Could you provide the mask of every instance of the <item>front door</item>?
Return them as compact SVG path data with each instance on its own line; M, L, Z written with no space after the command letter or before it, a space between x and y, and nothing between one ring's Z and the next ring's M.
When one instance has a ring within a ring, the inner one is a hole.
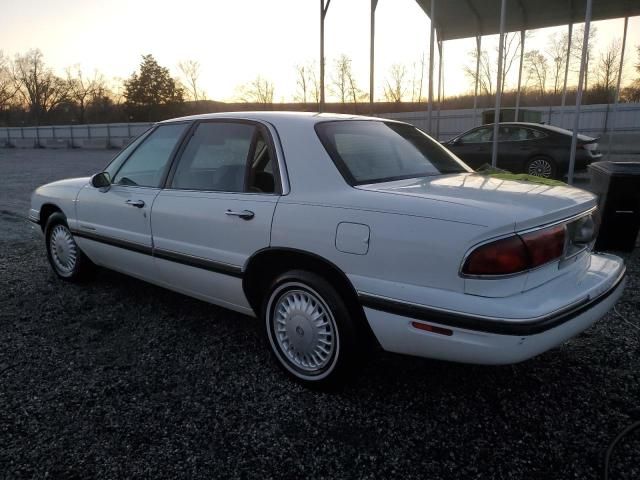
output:
M196 127L180 158L172 169L166 187L158 196L153 206L152 219L154 254L160 280L175 289L233 309L248 313L252 313L242 289L242 269L246 261L254 252L269 246L271 223L280 192L279 169L268 130L260 124L244 121L201 121Z
M486 163L491 163L491 151L492 127L479 127L459 137L455 143L449 147L456 155L472 168L476 169Z
M74 236L83 250L95 263L145 279L153 278L154 274L153 267L150 213L154 201L160 191L160 186L167 172L172 154L189 124L183 123L157 126L152 132L122 153L127 158L117 157L106 170L113 176L111 188L98 189L88 185L79 192L76 205L77 223L74 229Z

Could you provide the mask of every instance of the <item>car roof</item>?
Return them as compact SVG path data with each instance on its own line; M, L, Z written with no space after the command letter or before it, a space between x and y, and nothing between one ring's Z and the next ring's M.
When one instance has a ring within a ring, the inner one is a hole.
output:
M170 119L158 123L168 123L180 121L186 121L216 119L239 119L261 121L275 124L307 122L313 124L324 121L339 120L362 120L385 121L395 121L388 119L355 115L330 113L306 112L276 111L235 111L231 112L224 112L200 114Z

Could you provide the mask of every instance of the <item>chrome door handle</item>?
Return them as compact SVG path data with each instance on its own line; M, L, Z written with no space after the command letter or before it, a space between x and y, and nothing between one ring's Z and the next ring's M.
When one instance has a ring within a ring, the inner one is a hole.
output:
M132 206L139 208L141 208L145 206L145 202L141 200L132 200L130 199L125 201L126 204Z
M224 213L229 216L236 216L245 220L249 220L253 218L255 216L254 212L248 210L238 211L237 211L228 210Z

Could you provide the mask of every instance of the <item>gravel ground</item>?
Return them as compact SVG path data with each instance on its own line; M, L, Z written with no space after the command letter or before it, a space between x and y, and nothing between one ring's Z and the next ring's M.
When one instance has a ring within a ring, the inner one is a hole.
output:
M534 359L514 366L482 367L379 354L370 359L359 378L341 392L330 394L308 391L289 381L272 363L256 320L104 270L86 285L70 285L57 280L48 267L40 232L21 217L29 191L18 192L9 203L2 203L13 176L0 176L0 344L0 478L254 478L310 477L317 478L505 478L584 479L599 478L605 450L616 433L640 417L640 249L626 257L630 274L627 289L617 308L584 334ZM614 453L611 479L640 479L640 430L623 440ZM92 165L81 163L84 170L95 171Z

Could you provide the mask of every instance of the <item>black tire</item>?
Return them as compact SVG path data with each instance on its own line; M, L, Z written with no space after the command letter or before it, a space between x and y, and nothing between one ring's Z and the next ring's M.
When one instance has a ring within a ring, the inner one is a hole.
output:
M525 173L531 175L543 177L543 178L558 179L558 169L554 160L545 156L535 156L528 160L525 169Z
M86 256L75 242L67 224L66 218L61 212L57 212L50 215L46 223L44 231L47 257L54 273L60 278L66 281L75 282L86 280L93 272L95 268L94 264ZM52 244L54 235L61 235L63 239L68 234L67 242ZM73 257L73 262L67 262L69 268L63 268L63 261L59 259L65 254L67 259ZM64 251L60 253L60 258L56 250L61 247Z
M355 371L362 354L357 342L356 327L343 300L337 291L322 277L312 272L301 270L293 270L280 275L272 282L263 301L261 318L263 322L269 347L278 365L294 380L310 388L332 390L341 386ZM320 318L315 325L311 323L310 318L315 311ZM300 303L285 305L288 301L295 301L296 295L300 296ZM284 336L288 337L289 333L291 338L286 352ZM308 366L301 365L305 361L295 354L303 355L308 361ZM304 310L304 298L308 299L308 307ZM331 347L325 346L326 339L330 339ZM276 332L276 323L280 324L280 330ZM314 350L307 355L299 353ZM317 326L326 321L326 326ZM318 360L326 356L322 363ZM331 350L328 355L324 349ZM308 308L313 308L310 314ZM275 312L278 307L280 313ZM292 309L285 313L287 308Z

